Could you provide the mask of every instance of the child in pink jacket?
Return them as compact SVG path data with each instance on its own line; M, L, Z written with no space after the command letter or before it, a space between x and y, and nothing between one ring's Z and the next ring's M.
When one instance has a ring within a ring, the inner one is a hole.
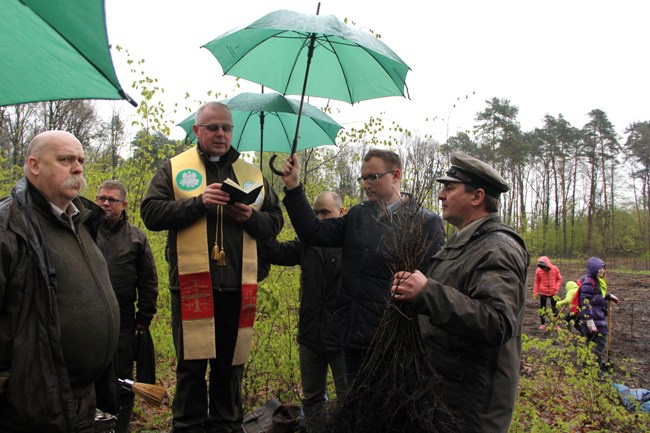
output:
M540 298L540 316L541 324L539 328L543 330L546 329L545 322L547 299L550 300L551 308L555 317L558 314L555 297L558 293L562 282L562 277L557 266L552 264L548 257L543 256L538 259L535 277L533 296Z

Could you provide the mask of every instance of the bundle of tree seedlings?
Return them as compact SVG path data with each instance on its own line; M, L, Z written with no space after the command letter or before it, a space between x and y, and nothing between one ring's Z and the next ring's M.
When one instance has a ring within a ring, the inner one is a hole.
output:
M358 373L346 395L338 397L322 425L322 432L341 433L411 432L428 433L457 432L461 430L457 422L445 406L442 395L442 382L427 359L418 324L418 315L412 311L408 302L398 301L387 292L387 303L380 324ZM425 210L422 205L425 194L430 191L431 182L421 182L419 190L403 198L400 208L392 212L385 212L381 219L388 225L384 239L394 271L416 271L435 241L430 233L426 233L423 222Z

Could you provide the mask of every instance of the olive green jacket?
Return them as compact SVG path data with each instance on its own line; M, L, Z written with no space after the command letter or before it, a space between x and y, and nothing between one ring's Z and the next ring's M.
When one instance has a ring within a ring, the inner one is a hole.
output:
M413 307L419 314L424 345L432 365L444 380L444 392L449 408L462 422L466 431L477 432L506 433L510 424L516 397L520 365L522 325L526 293L525 289L529 255L522 239L509 227L503 224L496 213L471 224L450 238L435 256L427 274L429 278L422 294L413 301Z

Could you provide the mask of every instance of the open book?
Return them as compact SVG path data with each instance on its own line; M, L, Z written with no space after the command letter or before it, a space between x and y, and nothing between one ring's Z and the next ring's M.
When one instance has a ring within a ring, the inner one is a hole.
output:
M230 178L228 178L222 183L221 190L228 192L230 195L230 199L229 203L241 203L249 205L255 202L263 186L264 185L252 182L245 184L246 188L244 188Z

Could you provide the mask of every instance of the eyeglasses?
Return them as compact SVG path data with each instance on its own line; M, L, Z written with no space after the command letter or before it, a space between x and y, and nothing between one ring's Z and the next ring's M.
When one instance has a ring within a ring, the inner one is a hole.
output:
M105 203L103 202L108 201L109 205L114 205L117 203L121 203L125 201L123 200L117 199L109 197L103 196L96 196L96 201L100 203Z
M360 183L367 182L371 184L373 184L377 183L379 179L383 177L385 175L391 173L393 173L394 170L384 172L380 173L374 173L359 177L357 179Z
M205 127L208 131L213 132L217 132L220 128L224 133L228 133L233 131L233 125L227 124L220 125L218 124L195 124L200 127Z

